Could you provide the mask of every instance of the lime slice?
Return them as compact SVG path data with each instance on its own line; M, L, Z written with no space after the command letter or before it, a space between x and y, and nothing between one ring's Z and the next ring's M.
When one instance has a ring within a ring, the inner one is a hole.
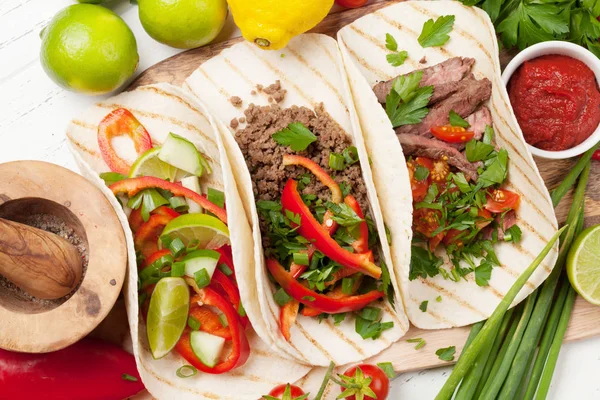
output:
M579 235L573 244L569 252L567 260L567 271L570 282L576 291L589 302L595 305L600 305L600 225L596 225L585 230Z
M151 297L147 319L147 334L151 352L154 358L158 359L163 357L171 351L178 341L183 332L188 320L189 302L189 289L187 284L183 278L173 277L167 277L160 280L156 285Z
M166 163L158 158L161 148L157 147L144 152L135 162L132 166L129 175L130 178L142 176L153 176L173 182L178 171L176 167Z
M164 229L161 236L168 236L172 240L179 238L186 246L193 245L200 249L217 249L226 244L230 244L228 227L216 217L206 214L184 214L170 221ZM163 241L159 239L158 247L162 247Z

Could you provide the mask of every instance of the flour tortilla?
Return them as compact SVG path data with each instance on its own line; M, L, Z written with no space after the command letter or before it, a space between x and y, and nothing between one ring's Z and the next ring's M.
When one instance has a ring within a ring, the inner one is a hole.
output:
M244 42L235 45L200 66L186 81L183 87L196 95L222 123L229 123L232 119L242 117L244 109L251 103L267 105L269 96L264 93L250 94L259 85L267 86L278 80L287 91L284 101L280 104L284 109L293 105L304 106L314 110L319 103L323 103L325 110L351 137L359 153L363 176L367 189L372 213L380 236L383 259L392 273L392 280L395 291L399 294L399 285L392 270L401 267L393 264L387 242L382 215L358 120L350 94L337 43L327 35L305 34L293 39L285 50L266 52L249 43ZM356 333L353 318L348 318L337 327L330 319L319 323L317 319L300 316L291 332L291 344L284 339L278 326L279 308L273 298L273 287L269 280L264 261L261 237L250 175L241 152L230 129L222 124L223 139L247 213L252 222L252 235L247 238L255 244L253 258L263 323L267 325L268 338L261 335L264 341L275 343L283 353L307 364L325 366L332 360L339 365L361 360L378 353L403 336L408 328L408 322L401 297L396 298L396 312L385 302L383 306L383 321L394 321L394 329L386 330L378 340L364 340ZM397 262L409 264L410 224L401 228L395 227L396 232L404 229L405 235L393 236L393 247L401 248L405 256L396 258ZM239 96L243 103L241 108L235 107L230 101L231 96ZM407 224L407 220L388 220L387 225ZM398 186L394 197L400 199L405 188ZM410 202L399 202L403 206L410 207ZM385 159L388 155L376 155Z
M428 2L408 1L381 9L356 21L339 31L338 38L360 119L367 149L371 155L386 151L395 153L385 159L374 159L373 171L376 184L388 182L397 174L403 182L408 179L405 167L396 165L392 168L383 168L386 163L404 163L401 147L391 144L397 139L383 108L378 104L371 89L377 82L393 78L400 74L436 64L454 56L473 57L476 61L473 72L477 78L487 77L493 84L492 97L488 105L492 113L497 143L508 151L510 156L507 188L520 194L521 206L517 213L517 222L524 234L519 244L503 243L496 246L496 251L502 266L493 269L492 278L486 288L477 286L471 273L467 282L444 280L441 275L432 278L409 281L407 264L395 264L401 266L396 269L410 320L418 328L433 329L467 325L488 318L516 279L522 273L557 230L557 222L549 195L516 121L504 86L501 80L497 41L493 26L486 13L474 7L466 7L457 2L443 1ZM425 21L441 15L454 15L456 19L448 42L442 47L422 48L417 40ZM544 281L551 271L556 260L558 249L557 243L513 303L519 303ZM386 221L404 220L407 216L397 204L397 198L386 193L387 185L378 185L380 201ZM408 50L409 57L402 66L394 68L385 60L390 51L385 48L386 33L390 33L398 41L398 50ZM419 310L422 301L429 301L426 312ZM399 249L392 247L393 256L400 257L404 254L393 254ZM425 56L426 64L418 63ZM434 301L440 295L442 302ZM391 223L390 228L399 226Z
M83 175L101 189L115 209L125 232L129 256L128 275L124 290L134 354L139 372L146 387L153 396L161 399L254 400L269 392L272 387L280 383L295 382L309 372L310 368L284 358L259 338L257 334L249 331L251 354L245 365L223 375L211 375L200 372L194 377L183 379L176 376L177 369L188 362L174 352L159 360L153 360L147 341L145 327L138 309L137 270L133 236L128 224L126 215L114 196L99 177L98 173L110 171L100 156L97 140L97 125L107 113L118 107L127 108L136 116L149 132L155 146L161 144L170 132L183 136L194 143L207 159L213 170L213 174L200 178L203 188L208 186L227 192L226 205L230 221L235 224L236 229L230 230L234 262L238 279L247 283L240 288L247 314L255 319L259 311L256 291L252 291L254 277L253 270L243 267L251 263L247 256L252 253L252 242L242 240L241 236L250 234L250 226L244 213L228 162L224 154L215 123L202 106L188 93L172 85L161 84L141 87L131 92L124 93L97 104L71 123L68 128L67 135L68 144ZM114 141L115 146L120 155L132 163L137 157L124 141ZM260 335L261 323L254 326Z

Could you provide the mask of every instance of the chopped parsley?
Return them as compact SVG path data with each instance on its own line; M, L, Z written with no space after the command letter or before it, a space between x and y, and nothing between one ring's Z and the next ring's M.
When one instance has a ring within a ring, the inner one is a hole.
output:
M479 266L474 269L475 275L476 284L481 287L488 286L491 278L492 269L493 267L491 263L483 261Z
M423 247L413 245L411 251L411 259L410 264L409 279L413 280L419 277L424 279L428 277L434 277L440 273L440 267L442 263L442 260L438 258Z
M388 54L387 53L386 58L389 64L395 67L401 66L404 63L408 56L408 52L404 50L398 52L398 46L397 42L394 37L390 34L386 32L386 42L385 47L389 50L393 52Z
M441 295L436 298L436 302L442 302L442 298Z
M418 164L417 163L416 169L414 175L415 179L419 181L423 181L428 178L428 177L430 173L429 169L425 167Z
M365 319L359 315L357 315L355 321L355 329L358 334L364 339L378 339L385 330L391 329L394 325L393 321L386 322L372 321Z
M386 112L394 128L399 126L420 123L429 111L427 105L433 93L433 86L429 86L419 87L423 72L421 71L416 71L410 74L400 76L394 80L392 89L386 98Z
M340 313L338 314L333 314L334 324L335 325L337 326L342 323L345 319L347 314L345 313Z
M275 142L281 145L290 147L294 151L304 151L309 145L317 140L316 136L303 124L299 122L294 122L289 124L287 128L273 134L272 137Z
M274 295L274 299L277 304L281 307L285 305L291 301L292 297L287 294L283 288L279 288L275 293Z
M382 363L377 363L377 365L386 375L389 378L393 379L396 375L393 366L391 362L384 362Z
M452 31L455 20L455 15L439 16L436 20L430 19L424 23L422 31L418 39L419 44L424 48L431 47L436 47L444 45L449 39L448 33Z
M422 312L426 312L427 310L428 305L428 301L427 300L423 301L419 306L419 308Z
M450 125L456 127L469 128L470 124L458 114L453 110L452 109L449 113L449 119Z
M435 354L439 357L440 360L447 361L452 361L454 360L455 350L455 346L450 346L450 347L438 349Z

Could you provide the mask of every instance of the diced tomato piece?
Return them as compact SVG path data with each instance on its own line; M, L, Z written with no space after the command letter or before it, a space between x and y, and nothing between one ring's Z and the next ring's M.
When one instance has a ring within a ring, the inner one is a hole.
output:
M518 194L508 190L500 189L496 189L487 195L487 201L484 207L489 211L493 213L501 213L505 211L513 209L517 211L520 201L520 197Z
M430 129L430 131L434 137L449 143L464 143L470 141L474 136L474 132L465 130L465 128L448 125L442 126L435 126Z
M418 157L416 160L407 162L407 167L408 169L411 186L413 201L418 202L422 201L425 197L427 193L430 183L431 170L433 167L433 161L426 158ZM420 180L416 179L415 175L417 167L417 165L427 168L430 172L427 178Z
M481 219L480 220L476 222L476 226L479 230L490 224L493 220L493 217L490 211L489 211L484 208L485 209L479 209L478 211L478 215Z
M428 238L432 238L434 231L440 227L439 219L441 215L440 210L435 210L424 208L420 208L422 209L415 210L413 214L413 225L415 230L423 235Z

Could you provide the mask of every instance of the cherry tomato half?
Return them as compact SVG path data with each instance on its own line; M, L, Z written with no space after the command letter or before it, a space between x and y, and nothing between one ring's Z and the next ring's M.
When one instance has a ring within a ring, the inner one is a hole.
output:
M366 378L372 378L371 382L368 386L375 394L377 400L383 400L387 399L389 392L389 379L383 370L376 366L369 364L361 364L347 370L344 374L345 376L352 377L356 380L356 384L364 384L357 375L357 369L360 368L365 379ZM351 395L345 398L347 400L356 400L356 395ZM365 400L374 400L375 398L366 395L362 398ZM340 386L341 392L345 392L346 388Z
M278 398L282 399L288 385L290 386L291 399L293 400L294 399L305 394L303 390L299 387L295 385L285 384L281 384L272 389L269 395Z
M418 202L422 201L425 197L429 188L431 180L431 174L434 168L434 164L433 160L427 158L421 157L417 157L416 159L407 163L409 174L413 199L414 202ZM425 179L419 180L416 177L416 171L419 166L429 169L429 174Z
M484 207L489 211L493 213L501 213L505 211L513 209L515 210L519 207L520 197L517 193L502 189L496 189L487 194L487 201Z
M436 126L431 128L430 131L434 137L449 143L465 143L471 140L474 136L474 132L465 130L465 128L448 125L442 126Z
M366 4L369 0L336 0L336 3L341 6L348 8L357 8L361 7Z

